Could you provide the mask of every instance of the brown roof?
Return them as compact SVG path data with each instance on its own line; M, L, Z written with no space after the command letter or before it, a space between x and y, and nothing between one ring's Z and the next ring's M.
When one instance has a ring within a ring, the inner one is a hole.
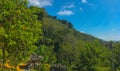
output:
M42 60L43 58L43 57L38 55L35 53L34 53L30 56L30 60L26 63L35 63Z

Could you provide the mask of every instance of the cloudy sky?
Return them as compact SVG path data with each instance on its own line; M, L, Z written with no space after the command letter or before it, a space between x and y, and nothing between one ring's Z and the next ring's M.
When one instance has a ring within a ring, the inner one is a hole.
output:
M60 19L65 19L71 22L72 23L73 23L75 29L77 29L77 30L85 33L90 34L96 37L106 40L120 40L120 27L119 29L120 23L120 0L29 0L31 6L32 5L40 7L45 8L47 12L51 15L56 16Z

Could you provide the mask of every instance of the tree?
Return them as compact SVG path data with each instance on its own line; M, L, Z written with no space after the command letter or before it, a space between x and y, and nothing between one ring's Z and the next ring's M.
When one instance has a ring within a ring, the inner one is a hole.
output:
M27 1L25 0L1 0L0 3L0 56L2 60L1 62L4 64L4 63L8 62L12 65L16 65L22 62L23 62L27 61L32 52L36 49L35 43L39 40L38 39L42 38L41 37L41 31L42 33L41 26L42 28L41 23L41 22L37 20L37 15L33 14L35 13L27 7Z
M69 27L69 28L73 28L73 25L69 22L65 20L59 20L61 23Z
M111 56L111 52L108 48L101 46L99 45L101 45L98 40L94 40L96 41L85 43L87 44L83 46L85 47L81 47L79 59L77 63L76 62L77 66L76 64L78 70L85 71L110 71L111 69L110 62Z
M113 46L114 48L114 59L115 67L114 65L115 71L120 71L120 42L116 42L116 44L115 42Z

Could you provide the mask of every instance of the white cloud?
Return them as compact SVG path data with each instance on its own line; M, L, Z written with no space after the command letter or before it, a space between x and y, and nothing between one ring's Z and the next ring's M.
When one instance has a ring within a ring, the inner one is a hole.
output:
M28 0L30 5L35 6L43 7L48 6L52 6L52 0Z
M57 15L64 16L64 15L67 16L75 14L72 12L74 11L69 10L62 10L56 13L59 14Z
M73 2L69 3L67 3L69 4L62 7L66 9L67 8L74 8L75 7Z
M69 3L65 3L65 5L61 7L61 8L57 13L58 15L63 16L69 16L74 14L74 11L73 13L72 8L74 8L75 7L74 2L67 2Z
M81 3L87 3L87 0L82 0Z

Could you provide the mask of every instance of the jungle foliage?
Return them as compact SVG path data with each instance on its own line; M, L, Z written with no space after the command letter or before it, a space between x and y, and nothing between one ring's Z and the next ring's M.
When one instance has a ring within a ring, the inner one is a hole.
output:
M41 69L41 71L48 71L50 70L50 66L58 65L65 66L65 68L69 71L110 71L114 69L116 71L120 71L120 42L116 42L112 41L112 43L110 42L99 39L88 34L83 33L75 30L73 24L65 20L57 19L57 17L48 15L46 11L44 9L32 6L28 8L27 4L28 4L26 0L1 0L0 3L0 64L3 64L8 63L11 65L17 66L19 63L23 63L29 60L29 56L33 53L37 53L39 55L44 57L43 62L42 60L41 65L35 68L36 70Z

